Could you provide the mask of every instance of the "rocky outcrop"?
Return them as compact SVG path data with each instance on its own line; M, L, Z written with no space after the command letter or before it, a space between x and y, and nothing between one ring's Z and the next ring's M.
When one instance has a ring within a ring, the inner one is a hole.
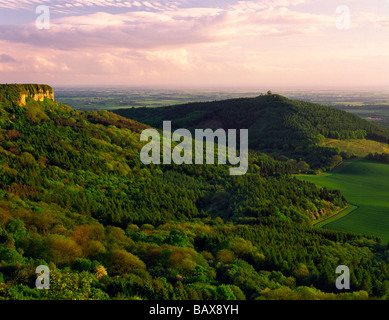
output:
M15 102L22 106L26 105L27 99L31 98L36 101L44 101L45 98L49 99L54 100L54 92L53 88L47 85L37 84L0 84L0 102Z
M48 98L49 99L54 100L54 92L50 92L49 90L45 91L44 92L41 88L38 93L34 93L33 95L29 94L22 93L20 99L19 104L22 105L26 105L26 99L29 97L36 101L44 101L44 98Z

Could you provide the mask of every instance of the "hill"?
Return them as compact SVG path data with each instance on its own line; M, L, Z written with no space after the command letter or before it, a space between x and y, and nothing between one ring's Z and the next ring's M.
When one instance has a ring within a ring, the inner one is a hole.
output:
M388 295L385 279L389 276L386 247L375 237L311 228L311 221L330 214L348 204L340 193L294 178L290 173L293 168L285 162L277 161L267 155L256 152L249 153L249 170L244 176L230 176L227 165L143 165L138 157L141 149L140 134L148 126L109 112L80 112L46 97L41 101L29 95L24 106L19 99L7 100L11 93L5 91L0 104L0 299L270 299L279 298L302 299L312 298L333 299L382 298ZM335 270L339 261L359 271L352 275L353 291L342 294L334 288ZM47 265L50 270L50 290L35 289L37 265Z
M309 164L312 169L328 170L338 165L343 158L350 158L353 154L334 148L328 148L320 144L325 138L340 139L367 139L385 143L389 143L389 130L377 126L353 114L340 110L307 102L292 100L277 94L269 94L251 98L244 98L219 101L193 103L157 108L136 108L113 110L117 114L142 122L154 127L161 128L163 120L171 120L173 129L184 128L192 130L198 128L249 129L249 148L270 154L279 159L289 158L298 161L303 160Z

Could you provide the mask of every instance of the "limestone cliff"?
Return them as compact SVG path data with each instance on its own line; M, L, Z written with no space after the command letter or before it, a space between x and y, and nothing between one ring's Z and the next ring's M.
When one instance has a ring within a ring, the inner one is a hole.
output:
M54 100L54 92L53 88L47 85L37 84L0 84L0 103L13 102L17 103L22 106L26 105L27 98L31 98L36 101L44 101L45 98L49 99Z

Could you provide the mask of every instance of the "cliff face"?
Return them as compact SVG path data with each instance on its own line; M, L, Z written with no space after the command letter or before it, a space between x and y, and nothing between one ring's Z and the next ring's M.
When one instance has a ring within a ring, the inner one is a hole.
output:
M42 101L46 98L54 100L54 92L53 88L47 85L35 84L0 84L0 102L15 102L22 106L26 105L27 98L31 98L36 101Z
M33 95L24 93L21 93L20 97L19 104L23 106L26 105L26 99L29 97L35 100L36 101L44 101L44 98L48 98L49 99L54 100L54 92L50 92L49 90L43 91L41 88L38 93L34 93Z

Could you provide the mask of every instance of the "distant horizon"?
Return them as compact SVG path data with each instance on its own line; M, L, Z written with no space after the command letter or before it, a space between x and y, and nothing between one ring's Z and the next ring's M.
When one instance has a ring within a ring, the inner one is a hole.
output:
M49 83L32 82L28 83L22 82L16 82L8 83L0 83L0 85L11 84L38 84L47 85L57 90L70 90L87 89L91 90L96 89L110 89L133 90L163 90L172 91L181 90L206 91L258 91L258 93L266 93L270 91L275 94L279 91L301 91L334 92L348 91L351 92L359 91L372 92L389 92L389 86L352 86L348 87L328 86L302 87L297 86L295 87L290 86L288 87L275 87L237 86L181 86L143 85L139 86L133 85L125 85L121 84L115 85L95 85L91 84L67 85L53 85Z
M389 92L389 86L363 87L333 87L329 86L313 87L281 87L273 88L270 86L267 88L263 87L247 86L204 86L164 86L158 85L154 86L150 85L151 86L142 85L144 86L126 85L76 85L78 86L70 85L62 85L54 86L47 84L54 88L61 89L132 89L159 90L198 90L202 91L213 90L221 90L225 91L232 90L239 90L262 91L265 93L270 90L274 93L277 93L277 90L286 91L309 91L307 90L316 91L378 91Z

